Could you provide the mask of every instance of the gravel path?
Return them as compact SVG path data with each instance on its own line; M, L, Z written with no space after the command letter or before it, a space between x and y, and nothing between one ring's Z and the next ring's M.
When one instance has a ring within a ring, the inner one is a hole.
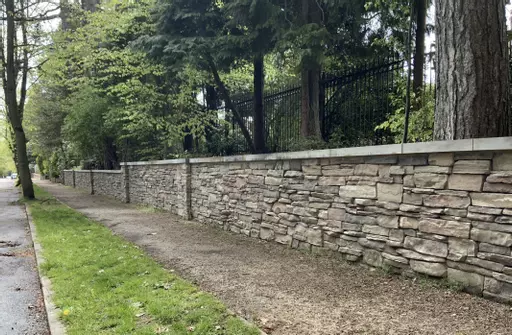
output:
M24 206L16 204L20 196L14 185L14 181L9 179L0 179L0 335L48 335L49 333L38 273L36 268L35 255L30 235Z
M315 257L276 245L225 232L215 228L181 220L167 213L146 213L132 205L127 205L114 200L98 196L92 196L71 188L47 182L38 183L59 199L87 216L104 224L118 234L140 246L166 267L175 271L221 299L236 313L257 324L268 333L292 335L307 334L331 335L338 334L512 334L512 310L510 306L503 305L465 294L420 285L396 276L387 276L359 265L348 264L333 257Z

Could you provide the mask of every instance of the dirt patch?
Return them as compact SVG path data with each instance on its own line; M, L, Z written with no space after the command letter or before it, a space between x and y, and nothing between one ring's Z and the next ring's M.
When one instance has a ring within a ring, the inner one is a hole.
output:
M196 223L184 221L166 213L142 213L136 207L98 196L90 196L72 189L44 182L42 186L70 206L111 228L114 232L139 245L167 268L172 269L217 296L239 315L257 324L268 333L292 335L309 334L313 335L356 334L510 334L512 325L512 311L510 307L465 294L418 284L400 277L386 275L379 271L373 271L362 266L345 263L334 257L317 257L294 250L233 234Z

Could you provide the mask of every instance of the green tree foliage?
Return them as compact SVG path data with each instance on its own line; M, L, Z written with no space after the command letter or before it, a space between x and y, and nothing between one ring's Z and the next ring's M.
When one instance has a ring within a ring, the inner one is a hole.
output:
M334 137L326 144L320 134L320 76L323 70L338 75L377 55L404 53L392 38L401 38L408 13L407 1L309 0L143 0L137 1L107 0L96 6L83 6L87 11L66 1L63 29L51 34L51 41L42 58L46 61L38 72L39 76L30 93L25 122L29 134L31 150L38 156L38 164L50 174L58 174L61 169L78 166L107 169L118 168L122 161L162 159L192 155L228 155L243 151L261 152L278 149L279 135L285 131L295 134L286 146L291 149L326 147L359 143L376 124L372 119L365 130L353 129L349 133L340 128L332 131ZM328 113L339 112L339 124L345 124L343 90L337 87L323 99L330 102ZM302 98L294 100L277 99L263 104L265 94L300 85ZM391 132L399 131L401 92L391 92L394 110L388 123L379 128ZM250 102L242 106L239 101ZM302 118L295 117L302 111Z

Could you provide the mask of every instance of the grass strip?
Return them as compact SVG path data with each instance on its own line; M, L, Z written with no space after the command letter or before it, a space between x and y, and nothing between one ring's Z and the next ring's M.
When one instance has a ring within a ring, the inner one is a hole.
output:
M195 286L164 269L136 246L115 235L107 228L55 200L51 195L40 188L36 186L36 200L27 202L31 212L46 262L41 266L43 271L52 281L55 305L62 310L61 315L69 335L80 334L236 334L244 335L260 334L258 329L229 314L225 306L211 294L202 292Z

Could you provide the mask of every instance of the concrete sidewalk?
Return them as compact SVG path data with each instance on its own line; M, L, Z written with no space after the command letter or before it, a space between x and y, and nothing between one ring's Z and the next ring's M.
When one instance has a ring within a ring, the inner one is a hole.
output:
M113 232L138 245L167 268L172 269L187 279L198 284L203 290L213 293L237 314L257 324L266 332L273 335L398 334L486 334L511 334L512 324L512 307L465 294L417 284L396 276L389 276L377 271L371 271L363 266L349 264L333 257L315 257L282 246L228 233L212 227L180 219L168 213L150 213L135 206L100 196L92 196L84 192L57 184L38 181L38 184L71 207L110 228Z
M0 335L45 335L49 334L47 322L34 253L24 206L16 204L20 195L14 187L14 181L9 179L0 179Z

